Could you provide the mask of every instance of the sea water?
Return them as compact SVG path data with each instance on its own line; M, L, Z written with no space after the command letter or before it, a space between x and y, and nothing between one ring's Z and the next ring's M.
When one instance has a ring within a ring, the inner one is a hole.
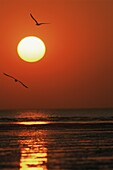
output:
M113 109L67 109L69 110L61 109L52 110L1 110L0 113L0 169L7 170L72 170L109 170L113 169Z

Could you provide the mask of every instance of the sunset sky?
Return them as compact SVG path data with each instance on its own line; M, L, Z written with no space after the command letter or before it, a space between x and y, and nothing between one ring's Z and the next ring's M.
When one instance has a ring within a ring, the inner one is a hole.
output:
M1 54L0 57L0 109L36 108L106 108L113 107L113 0L0 0L0 40L1 38L0 47ZM43 59L38 62L30 63L24 61L17 55L17 45L21 39L30 35L38 37L42 39L46 46L47 51ZM27 89L20 84L15 82L11 79L3 75L3 72L11 75L24 82L29 88ZM37 27L29 14L32 13L39 22L49 22L50 24Z

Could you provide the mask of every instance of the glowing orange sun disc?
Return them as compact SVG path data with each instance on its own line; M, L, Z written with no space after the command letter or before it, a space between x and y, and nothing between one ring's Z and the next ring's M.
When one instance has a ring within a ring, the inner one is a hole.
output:
M31 62L35 62L40 60L45 54L46 48L44 43L40 38L33 36L29 36L24 38L18 43L17 50L18 54L22 60L23 59L24 61Z

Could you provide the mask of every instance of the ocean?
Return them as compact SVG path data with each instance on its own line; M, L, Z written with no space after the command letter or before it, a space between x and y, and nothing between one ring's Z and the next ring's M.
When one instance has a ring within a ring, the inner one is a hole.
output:
M113 168L113 109L54 109L40 110L1 110L0 113L0 169L7 170L112 170Z

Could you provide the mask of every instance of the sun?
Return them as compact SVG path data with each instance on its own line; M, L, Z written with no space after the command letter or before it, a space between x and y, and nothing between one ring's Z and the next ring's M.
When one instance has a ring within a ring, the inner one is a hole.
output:
M46 49L44 42L39 38L35 36L29 36L24 38L18 43L17 50L18 54L22 60L23 59L24 61L31 62L35 62L40 60L45 55Z

